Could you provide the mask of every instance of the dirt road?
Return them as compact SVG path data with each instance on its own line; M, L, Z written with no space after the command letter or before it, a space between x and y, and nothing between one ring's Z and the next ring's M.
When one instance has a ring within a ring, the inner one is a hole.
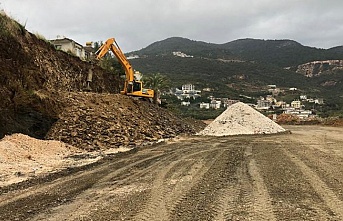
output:
M260 136L210 137L192 137L144 148L139 150L114 156L98 164L77 171L71 170L61 174L56 174L42 180L2 189L0 197L0 220L159 220L326 220L343 220L343 128L334 128L314 126L293 126L285 128L292 130L292 134Z

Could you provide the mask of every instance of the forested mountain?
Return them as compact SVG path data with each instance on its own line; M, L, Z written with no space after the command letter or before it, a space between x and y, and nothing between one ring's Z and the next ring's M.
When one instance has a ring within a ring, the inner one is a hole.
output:
M180 51L188 55L199 57L225 59L232 59L248 61L254 61L263 63L267 63L284 67L294 66L316 60L343 59L343 46L339 46L329 49L321 49L312 47L304 46L297 42L292 40L272 40L250 39L241 39L222 44L207 43L200 41L196 41L179 37L173 37L160 41L156 42L138 51L130 52L143 57L147 56L166 55L171 55L173 52Z
M343 59L343 50L339 50L339 48L330 50L324 49L320 49L312 47L304 46L297 42L292 40L269 40L247 39L242 39L234 41L221 45L226 49L227 49L234 54L241 57L246 60L257 61L265 63L271 63L277 65L281 67L289 67L316 60L324 60L339 59Z
M343 46L338 46L336 47L335 47L328 49L329 51L337 53L343 53Z
M133 52L131 53L141 56L164 55L170 55L174 52L180 51L186 54L192 55L196 57L219 58L233 58L235 57L231 52L220 45L208 43L200 41L196 41L184 38L178 37L172 37L167 39L153 43L147 47L141 50Z
M236 97L240 94L258 94L266 85L273 84L283 88L297 87L301 92L330 99L333 97L336 101L341 102L343 94L342 90L343 86L343 69L335 67L335 71L331 73L330 70L325 70L327 74L309 78L296 72L298 65L313 61L334 60L343 60L343 46L339 46L329 49L321 49L305 46L293 40L276 40L242 39L233 41L223 44L214 44L177 37L172 37L152 44L141 50L132 52L127 54L136 55L140 58L130 60L134 68L144 73L154 73L158 72L167 75L171 80L172 86L179 87L185 83L190 83L195 84L198 89L209 87L214 89L213 94L219 96L223 96ZM177 57L173 52L182 52Z

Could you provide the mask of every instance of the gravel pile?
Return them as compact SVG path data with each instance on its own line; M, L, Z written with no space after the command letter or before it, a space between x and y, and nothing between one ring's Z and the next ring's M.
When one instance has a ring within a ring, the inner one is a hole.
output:
M202 131L198 133L198 135L221 136L229 135L252 134L270 134L283 132L287 131L279 125L274 122L270 119L246 104L240 102L230 106L219 116Z

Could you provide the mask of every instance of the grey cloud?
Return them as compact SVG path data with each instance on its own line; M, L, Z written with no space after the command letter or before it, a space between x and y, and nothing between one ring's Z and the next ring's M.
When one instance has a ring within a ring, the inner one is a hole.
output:
M238 1L230 0L225 1L219 0L167 0L163 1L153 0L101 0L97 1L87 0L51 0L47 1L35 0L2 0L0 6L10 15L21 22L27 21L27 27L29 31L41 33L48 38L54 38L58 35L63 35L74 39L82 44L88 41L103 41L110 37L115 37L124 51L138 50L156 41L175 36L186 37L191 39L215 43L223 43L240 38L284 39L289 38L309 46L325 48L342 45L342 38L343 2L339 0L290 0L286 1L264 0L242 0Z

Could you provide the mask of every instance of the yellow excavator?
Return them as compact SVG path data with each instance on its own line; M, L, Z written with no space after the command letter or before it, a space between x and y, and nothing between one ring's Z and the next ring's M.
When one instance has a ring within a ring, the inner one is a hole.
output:
M136 80L134 76L134 71L131 65L128 60L124 54L121 50L114 38L109 38L96 52L96 57L98 60L105 56L108 51L111 50L125 70L126 78L123 89L120 94L142 98L146 98L149 99L154 97L154 90L150 89L145 89L144 90L142 81Z

